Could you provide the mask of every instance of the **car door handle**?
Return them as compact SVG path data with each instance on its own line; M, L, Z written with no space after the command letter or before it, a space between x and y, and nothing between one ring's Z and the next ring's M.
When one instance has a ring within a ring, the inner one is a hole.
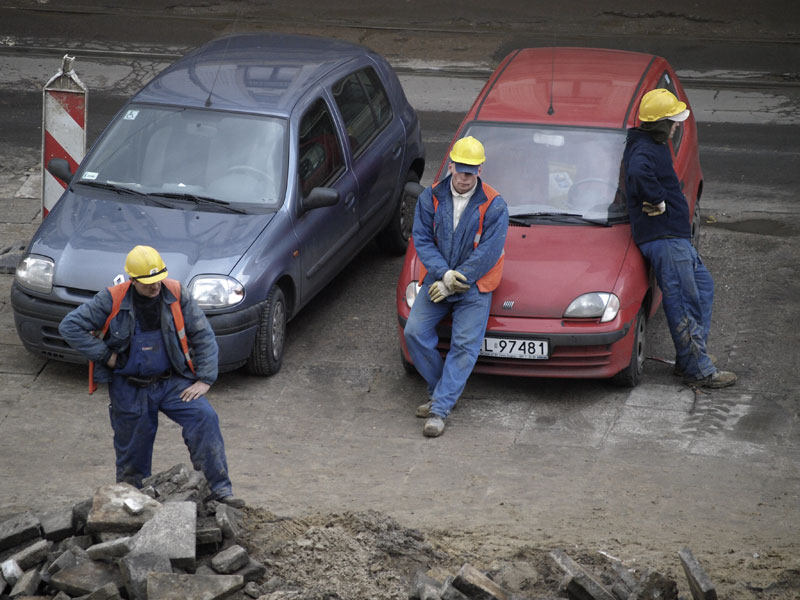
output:
M397 144L392 150L392 156L393 158L397 158L401 155L403 147L402 144Z
M350 192L346 197L344 204L346 211L355 212L356 197L354 193Z

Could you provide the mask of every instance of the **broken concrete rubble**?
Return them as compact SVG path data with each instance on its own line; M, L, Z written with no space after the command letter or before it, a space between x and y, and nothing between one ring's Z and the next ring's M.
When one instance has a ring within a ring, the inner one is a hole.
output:
M170 560L173 566L193 571L195 567L196 553L196 520L197 508L196 504L189 502L170 502L163 505L150 520L146 522L131 540L131 553L135 554L144 553L152 553L166 555Z
M147 494L122 485L112 494L105 485L88 500L42 513L17 515L0 524L5 533L30 531L0 552L0 560L12 581L0 577L0 600L16 595L15 600L51 600L154 600L226 598L232 600L315 600L334 598L394 600L405 595L411 573L417 572L407 597L422 600L551 600L555 598L579 600L676 600L676 583L660 573L644 568L631 570L606 555L582 552L573 558L561 551L537 548L488 564L485 571L469 564L474 554L449 555L432 544L421 532L399 526L391 517L374 511L296 519L281 517L255 507L240 511L216 502L202 502L209 494L203 477L181 465L148 479ZM708 577L683 552L682 560L698 582L696 600L715 600ZM132 519L146 515L137 530L129 530ZM44 524L49 519L62 522L59 528ZM425 565L431 572L418 571Z
M249 563L249 557L245 549L238 545L233 545L215 556L211 561L211 566L214 571L221 574L230 574L235 572Z
M679 553L679 557L688 580L691 592L693 596L694 600L717 600L717 595L715 587L689 548L683 548Z
M33 513L28 512L15 516L0 524L0 551L8 549L28 540L39 537L41 533L41 524L39 520Z
M447 577L442 584L421 571L415 573L409 593L409 600L514 600L512 594L494 582L488 576L469 564L464 564L455 577Z
M249 556L246 550L234 542L241 526L242 512L214 502L204 504L201 499L210 495L203 475L182 464L146 480L150 496L126 484L109 484L97 489L91 499L45 511L38 516L30 512L16 515L0 523L1 567L0 594L9 593L11 598L69 599L79 597L83 600L166 600L170 598L222 598L265 576L266 567ZM199 556L203 561L204 575L194 576ZM227 573L221 574L205 567L212 562ZM197 529L198 518L205 524L201 533Z
M161 503L143 494L131 485L122 483L104 485L95 492L90 510L86 522L86 530L91 533L104 532L119 532L128 533L138 531L144 523L151 519L157 510L161 507ZM125 504L127 500L132 500L142 505L142 511L138 514L132 514L125 509Z

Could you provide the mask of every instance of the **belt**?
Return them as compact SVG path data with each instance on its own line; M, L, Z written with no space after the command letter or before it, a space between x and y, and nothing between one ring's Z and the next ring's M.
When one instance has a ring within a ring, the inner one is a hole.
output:
M143 388L159 382L168 379L172 376L172 369L167 369L167 370L159 374L148 377L127 376L127 381L133 385Z

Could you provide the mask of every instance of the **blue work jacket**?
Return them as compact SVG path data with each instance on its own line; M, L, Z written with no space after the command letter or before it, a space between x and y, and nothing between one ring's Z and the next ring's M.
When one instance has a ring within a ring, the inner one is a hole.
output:
M667 143L657 143L649 133L636 129L629 129L626 146L623 156L627 202L634 242L638 245L656 239L668 237L691 238L691 225L688 202L681 190L681 186L674 168L670 149ZM662 215L649 216L641 210L644 201L654 204L665 202L666 210Z
M90 332L101 331L112 309L112 297L108 289L101 290L88 302L78 307L65 316L59 326L59 331L67 343L95 363L94 379L98 382L110 382L113 372L105 365L113 352L123 356L127 354L135 326L135 316L132 296L134 289L132 285L120 304L119 312L109 324L108 335L101 341ZM185 361L169 305L178 299L162 284L160 295L161 299L161 330L168 356L174 372L192 380L199 380L211 385L216 381L218 373L218 347L214 333L203 312L187 290L182 285L180 302L184 320L184 326L195 371L194 375Z
M412 233L415 248L420 259L428 271L422 284L425 289L435 281L440 280L448 270L455 270L463 274L471 288L465 293L480 293L475 283L493 267L502 255L509 222L507 206L502 197L497 195L485 213L482 235L476 248L474 242L479 226L479 206L488 200L483 190L482 180L478 178L477 188L463 211L457 227L453 230L453 203L450 184L450 175L433 188L428 186L420 195L416 207ZM454 294L446 299L455 302L462 294ZM434 192L438 201L438 206L434 211L433 196Z

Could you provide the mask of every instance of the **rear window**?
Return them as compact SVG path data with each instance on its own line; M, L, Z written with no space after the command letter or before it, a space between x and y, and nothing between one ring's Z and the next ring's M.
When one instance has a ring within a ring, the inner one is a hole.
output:
M352 151L355 155L374 138L378 132L390 122L392 117L391 107L385 90L376 72L371 68L366 68L351 74L336 83L333 87L333 95L345 123Z

